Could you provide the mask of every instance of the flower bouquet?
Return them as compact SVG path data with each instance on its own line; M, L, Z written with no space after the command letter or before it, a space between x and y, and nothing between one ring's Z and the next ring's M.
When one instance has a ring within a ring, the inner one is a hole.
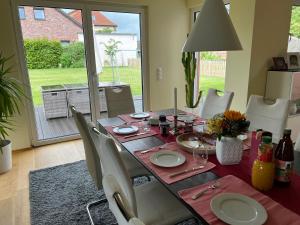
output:
M207 125L208 133L217 135L216 150L217 159L221 164L226 165L236 164L240 162L242 155L243 149L243 145L242 141L238 138L237 139L238 135L242 134L247 132L250 124L246 119L245 115L233 110L229 110L224 113L215 115L212 119L208 120Z

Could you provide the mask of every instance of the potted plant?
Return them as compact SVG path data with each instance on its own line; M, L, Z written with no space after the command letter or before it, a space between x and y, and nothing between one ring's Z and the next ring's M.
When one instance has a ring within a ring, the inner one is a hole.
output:
M198 105L201 97L202 95L202 91L199 92L198 97L195 98L194 91L195 84L196 68L197 61L195 56L195 52L183 52L182 55L182 63L184 67L185 73L185 77L186 85L185 83L186 103L186 107L191 109L195 109Z
M222 165L226 165L237 164L241 161L243 150L243 142L237 137L240 135L247 132L250 124L246 119L245 115L233 110L229 110L222 114L219 114L215 116L207 122L208 132L212 134L217 134L216 151L216 155L218 160Z
M25 95L24 94L21 87L18 81L10 76L9 76L12 71L12 67L7 67L6 65L7 61L13 57L4 57L0 51L0 174L6 172L12 168L12 154L11 141L6 139L8 134L8 130L12 130L12 124L11 117L16 113L20 113L18 103L21 102L21 98Z

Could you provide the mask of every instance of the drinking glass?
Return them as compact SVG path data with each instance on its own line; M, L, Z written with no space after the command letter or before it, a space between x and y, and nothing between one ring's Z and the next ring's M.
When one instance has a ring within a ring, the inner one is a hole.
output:
M200 165L205 166L207 164L208 158L208 152L207 148L204 148L200 143L198 147L193 149L193 158L197 165Z
M150 128L149 121L145 120L143 120L139 122L139 125L140 129L144 131L145 132L149 132L150 130Z

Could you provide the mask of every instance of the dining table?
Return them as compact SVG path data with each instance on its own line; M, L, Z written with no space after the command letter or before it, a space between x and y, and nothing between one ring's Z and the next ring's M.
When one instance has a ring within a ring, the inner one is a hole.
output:
M128 115L121 115L113 118L102 118L97 121L98 130L106 134L110 134L122 148L122 150L127 151L159 182L176 198L186 207L200 224L211 224L203 216L199 214L199 210L197 211L193 205L183 198L186 193L201 185L210 184L219 178L230 179L232 175L237 179L241 179L242 181L248 183L251 187L251 172L252 164L256 156L257 146L255 151L250 145L248 150L243 151L243 155L241 163L234 165L230 165L224 166L219 163L215 155L208 155L208 161L213 166L207 171L193 174L190 176L174 181L169 182L153 170L153 167L141 159L141 155L140 152L145 150L158 149L167 143L176 145L176 136L171 134L165 137L160 134L158 126L151 126L150 129L153 134L144 136L135 137L132 139L128 138L128 140L113 135L112 128L122 125L127 122ZM294 151L294 171L292 183L287 187L280 187L275 185L270 191L265 192L261 192L262 195L273 200L277 204L283 207L300 217L300 152ZM150 112L150 115L165 115L171 119L173 116L174 109L159 110L161 111ZM203 123L200 123L193 128L198 131L203 129ZM294 223L292 224L300 224L300 220ZM178 113L185 113L182 111L178 111ZM138 122L142 120L137 120Z

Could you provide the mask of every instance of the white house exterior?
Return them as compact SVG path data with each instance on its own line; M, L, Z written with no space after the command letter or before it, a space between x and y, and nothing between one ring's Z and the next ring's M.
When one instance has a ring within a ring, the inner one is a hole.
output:
M115 66L128 66L128 61L131 59L137 59L138 57L138 51L139 49L137 36L136 34L116 33L110 33L106 34L95 34L95 39L93 40L97 41L97 47L95 43L95 47L96 51L100 51L100 57L97 57L96 56L96 60L98 60L97 58L100 58L101 63L101 66L106 65L110 65L110 58L109 56L105 54L105 45L103 44L108 44L108 42L112 39L116 41L116 42L120 42L118 45L118 52L116 58ZM83 42L83 35L79 33L79 41Z

